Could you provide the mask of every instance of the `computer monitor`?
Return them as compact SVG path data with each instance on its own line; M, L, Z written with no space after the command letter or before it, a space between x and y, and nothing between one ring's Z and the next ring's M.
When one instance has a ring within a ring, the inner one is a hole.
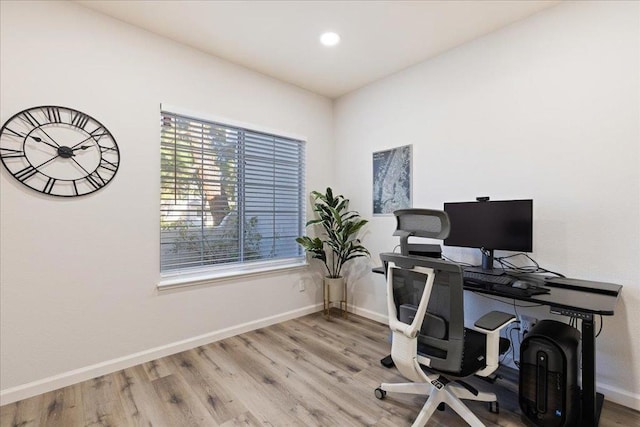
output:
M482 269L485 273L493 271L493 250L504 250L524 252L532 252L532 244L533 203L531 199L521 200L485 201L444 203L444 209L449 217L451 227L449 236L444 240L444 245L461 247L478 248L483 250Z

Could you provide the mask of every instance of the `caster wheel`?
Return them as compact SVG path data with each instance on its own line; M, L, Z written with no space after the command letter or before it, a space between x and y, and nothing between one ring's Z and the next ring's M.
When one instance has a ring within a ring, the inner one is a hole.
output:
M492 413L499 414L499 404L496 400L495 402L489 402L489 411Z
M442 402L438 405L437 410L440 411L445 411L445 409L446 407L444 402Z
M374 392L377 399L384 399L386 396L386 391L380 388L376 388Z

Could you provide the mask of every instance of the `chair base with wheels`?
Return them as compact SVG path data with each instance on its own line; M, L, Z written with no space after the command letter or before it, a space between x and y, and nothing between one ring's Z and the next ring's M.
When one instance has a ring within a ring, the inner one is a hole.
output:
M452 409L470 425L474 427L480 427L485 426L480 420L462 401L463 399L489 403L489 412L499 413L499 405L495 393L480 392L467 384L461 385L451 381L441 376L431 382L419 383L384 383L375 389L375 396L379 399L385 399L387 392L425 395L429 397L413 423L413 427L424 426L436 410L444 410L446 404Z

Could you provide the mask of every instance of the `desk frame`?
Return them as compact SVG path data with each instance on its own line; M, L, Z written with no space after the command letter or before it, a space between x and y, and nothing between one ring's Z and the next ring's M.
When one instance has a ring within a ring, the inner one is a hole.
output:
M564 288L542 283L552 291L548 294L525 296L508 295L498 292L465 285L465 289L477 293L548 306L552 309L562 310L562 314L566 316L581 319L582 349L582 382L581 405L581 419L579 425L589 427L598 427L604 396L596 391L596 337L594 315L610 316L614 314L614 310L622 287L617 285L616 292L602 293L597 291L585 289L581 290Z
M598 289L570 289L562 287L557 287L548 283L541 283L552 291L548 294L525 296L509 295L495 291L465 284L464 289L476 293L548 306L552 309L558 309L564 315L581 319L582 349L582 368L581 417L579 425L587 427L598 427L604 396L596 391L596 337L594 315L612 316L620 294L622 286L602 283L602 288L607 289L607 293L603 293ZM392 357L388 356L381 360L382 365L389 367L393 366ZM373 272L384 274L384 268L373 268ZM526 277L527 280L533 279L542 282L541 278Z

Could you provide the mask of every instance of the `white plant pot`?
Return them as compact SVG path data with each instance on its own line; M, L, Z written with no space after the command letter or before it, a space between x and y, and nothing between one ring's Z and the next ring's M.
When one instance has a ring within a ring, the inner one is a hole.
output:
M326 316L330 316L330 309L332 305L336 305L341 309L343 317L346 317L346 282L344 277L334 278L325 277L323 286L324 288L324 312Z

